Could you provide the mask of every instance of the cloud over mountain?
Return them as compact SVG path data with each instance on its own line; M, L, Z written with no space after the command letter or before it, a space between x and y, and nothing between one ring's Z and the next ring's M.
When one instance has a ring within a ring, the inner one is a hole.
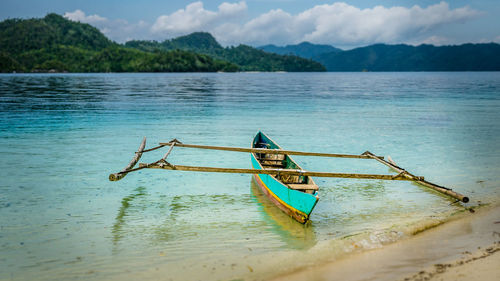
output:
M205 9L202 2L198 1L187 5L185 9L181 9L169 15L163 15L157 18L156 22L152 25L151 30L154 33L171 36L175 36L197 31L211 31L228 22L237 20L240 16L246 12L247 6L245 2L233 3L224 2L219 6L217 11L210 11Z
M425 7L416 6L410 7L396 6L392 7L376 6L371 8L361 9L343 2L339 2L314 6L297 14L291 14L281 9L274 9L252 18L247 17L247 5L244 1L232 3L224 2L214 11L205 9L203 2L198 1L174 12L159 16L152 25L142 21L134 24L121 20L112 21L97 15L86 16L81 10L65 13L66 18L93 24L102 30L114 40L123 41L131 38L138 39L154 39L161 40L197 31L206 31L212 33L224 45L244 43L253 45L268 44L287 44L305 41L345 46L356 46L377 43L394 43L423 41L427 38L439 38L433 33L444 25L465 23L483 14L467 6L451 9L448 3L443 2Z
M74 21L78 21L88 23L90 24L95 23L104 22L108 21L107 19L98 15L91 15L87 16L84 12L78 9L73 12L65 12L64 17Z
M123 42L134 39L155 39L150 34L149 30L151 25L144 21L140 21L136 23L129 23L128 21L121 19L112 20L96 15L87 15L81 10L78 9L73 12L65 12L64 17L71 20L90 24L100 29L100 31L110 38L119 42Z

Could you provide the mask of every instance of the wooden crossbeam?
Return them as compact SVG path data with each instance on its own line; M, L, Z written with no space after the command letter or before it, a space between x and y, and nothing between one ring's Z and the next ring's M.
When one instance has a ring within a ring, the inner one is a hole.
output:
M187 144L176 142L175 143L175 146L180 147L193 148L215 150L229 151L240 152L257 153L272 154L283 154L290 155L309 156L328 157L345 158L371 159L371 157L364 155L338 154L329 153L307 152L287 150L277 149L253 148L232 147L216 146L199 145L191 144ZM160 146L170 146L173 142L169 142L167 143L160 143ZM382 159L382 156L375 156Z
M227 168L195 166L174 165L170 163L155 162L150 164L142 163L139 164L139 168L147 168L171 170L188 171L207 172L230 173L255 174L282 175L307 176L318 177L348 178L367 179L396 180L412 180L405 177L401 177L398 175L361 174L349 173L341 173L319 172L308 171L293 169L265 169L261 170L257 169L231 168Z

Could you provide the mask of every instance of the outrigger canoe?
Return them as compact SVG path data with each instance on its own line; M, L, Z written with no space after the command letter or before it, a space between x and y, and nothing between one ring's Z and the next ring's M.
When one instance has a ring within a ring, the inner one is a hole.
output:
M309 219L312 211L319 200L318 187L311 177L326 177L360 179L395 180L412 181L463 202L467 203L469 198L446 187L435 184L425 180L424 177L414 175L394 163L388 156L388 162L382 156L378 156L367 151L359 155L351 154L341 154L284 150L276 143L260 131L254 138L250 148L213 146L192 144L186 144L174 139L167 143L160 142L156 147L145 149L146 141L145 137L130 163L122 171L108 175L110 181L118 181L131 172L143 169L158 169L203 172L236 173L253 174L257 183L262 191L276 206L299 222L306 223ZM175 147L180 147L251 153L252 169L208 167L178 165L167 162L167 158ZM364 174L305 171L289 156L291 155L367 159L373 159L385 165L398 173L394 175ZM169 146L168 150L162 158L152 163L139 163L139 167L134 168L143 153Z
M256 182L264 194L281 210L301 223L306 223L311 213L319 200L318 187L310 176L291 175L278 173L274 175L268 174L254 174ZM255 153L254 151L251 156L252 167L257 170L274 169L294 169L303 170L289 155L283 154ZM280 146L263 133L259 132L255 137L252 143L252 148L276 149L281 150Z

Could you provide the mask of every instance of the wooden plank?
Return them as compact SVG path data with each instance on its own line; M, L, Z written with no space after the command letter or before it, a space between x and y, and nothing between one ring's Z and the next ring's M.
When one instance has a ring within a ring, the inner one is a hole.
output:
M143 154L146 143L146 137L144 137L139 148L134 157L129 163L121 172L112 174L109 175L109 180L112 181L117 181L121 179L126 176L126 175L129 171L128 170L132 169L139 160Z
M392 163L379 158L367 150L364 154L372 158L398 172L401 176L413 181L417 183L435 190L439 192L447 195L452 197L465 203L470 202L468 197L456 192L449 188L442 186L426 181L423 177L419 177L412 174L408 172L404 169L398 166L392 161Z
M258 160L263 161L281 161L285 160L286 156L283 154L265 154L263 155L261 154L262 157L258 158Z
M284 154L289 155L310 156L327 157L348 158L371 159L371 157L364 155L337 154L328 153L308 152L275 149L253 148L230 147L216 146L199 145L179 143L177 141L176 146L180 147L193 148L215 150L229 151L240 152L259 153L270 154ZM172 145L172 141L167 143L160 143L160 146ZM382 156L375 156L382 159Z
M281 163L262 163L261 162L262 166L269 167L282 167L283 169L284 165Z
M232 173L255 174L286 175L301 176L323 177L346 178L370 179L393 180L411 180L406 178L397 176L390 175L368 174L339 173L321 172L314 172L292 169L266 169L262 170L254 169L232 168L206 167L190 166L167 164L157 162L149 164L143 163L138 164L140 168L147 168L160 169L186 171L207 172Z
M317 185L313 184L287 184L291 189L300 190L319 190L319 187Z

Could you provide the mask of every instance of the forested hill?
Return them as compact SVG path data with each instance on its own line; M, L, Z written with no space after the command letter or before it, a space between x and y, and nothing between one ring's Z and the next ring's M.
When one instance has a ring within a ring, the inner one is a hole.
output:
M57 14L50 14L40 19L10 19L0 22L0 72L112 72L202 72L225 71L237 71L239 67L234 64L213 58L209 56L181 50L148 52L127 48L108 39L97 29L89 25L71 21Z
M25 20L19 19L10 19L0 22L0 48L4 51L11 53L18 53L41 49L39 48L55 45L63 45L72 46L87 50L99 50L113 45L113 43L108 39L96 28L86 24L70 21L56 14L49 14L42 19L29 19Z
M322 65L314 61L293 56L282 56L268 53L246 46L240 46L236 48L222 48L209 33L196 33L159 43L147 41L135 41L137 46L133 46L133 42L125 46L111 41L96 28L90 25L72 21L56 14L49 14L43 18L27 19L10 19L0 22L0 72L205 72L251 70L260 71L326 71Z
M202 32L196 32L191 34L168 40L162 42L137 40L127 42L124 46L140 50L152 52L156 50L173 50L178 49L192 51L208 55L218 59L228 61L237 65L241 70L250 71L326 71L325 67L315 61L292 55L281 55L270 53L245 45L234 46L225 48L220 45L210 33Z
M0 72L112 72L184 72L191 71L195 72L210 71L237 71L239 66L225 61L215 59L209 56L187 51L177 50L173 51L147 52L127 48L108 39L97 29L89 25L71 21L57 14L50 14L40 19L10 19L0 22Z

